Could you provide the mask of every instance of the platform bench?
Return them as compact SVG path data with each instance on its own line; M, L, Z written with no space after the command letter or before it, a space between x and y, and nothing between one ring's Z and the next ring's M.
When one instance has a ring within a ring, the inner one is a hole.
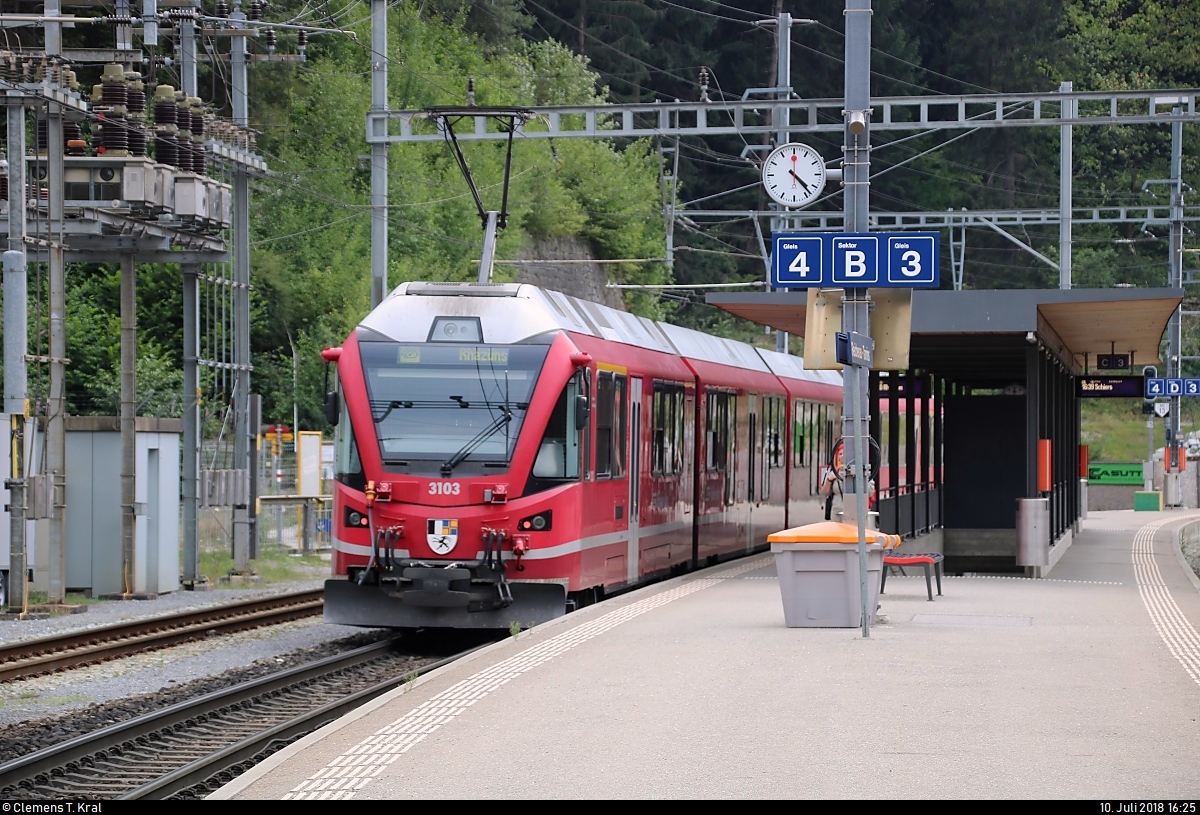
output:
M942 574L942 563L944 556L940 553L897 553L885 554L883 558L883 572L881 580L880 593L884 593L888 568L890 566L920 566L924 569L929 601L933 601L933 594L931 580L931 568L936 576L938 596L942 596L941 580Z

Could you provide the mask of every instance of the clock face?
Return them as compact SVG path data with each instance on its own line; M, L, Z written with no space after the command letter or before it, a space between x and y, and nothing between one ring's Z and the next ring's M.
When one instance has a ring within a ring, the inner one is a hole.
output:
M772 151L763 164L762 177L764 187L769 197L776 202L788 207L802 207L812 202L821 194L827 179L824 161L818 153L806 144L784 144Z

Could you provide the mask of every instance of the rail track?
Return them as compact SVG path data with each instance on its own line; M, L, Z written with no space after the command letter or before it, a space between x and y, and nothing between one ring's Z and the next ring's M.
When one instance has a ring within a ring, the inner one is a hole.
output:
M477 644L458 654L439 660L402 653L400 639L387 640L153 712L30 754L0 766L0 800L109 800L198 798L232 779L271 753L383 693L476 649Z
M272 625L321 614L323 609L323 590L316 589L90 629L21 642L0 648L0 683L73 668L219 635Z

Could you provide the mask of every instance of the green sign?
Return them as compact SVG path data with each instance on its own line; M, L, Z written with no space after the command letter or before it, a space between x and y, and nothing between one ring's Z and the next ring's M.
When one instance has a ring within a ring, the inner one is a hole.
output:
M1106 485L1143 485L1143 472L1141 462L1135 463L1089 463L1088 472L1088 483Z

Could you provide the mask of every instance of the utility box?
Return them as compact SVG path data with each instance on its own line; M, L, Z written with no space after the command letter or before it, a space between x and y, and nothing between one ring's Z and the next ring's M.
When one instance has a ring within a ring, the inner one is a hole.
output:
M856 628L862 623L860 568L857 526L828 521L788 529L768 536L776 564L787 627L825 627ZM883 550L899 544L899 538L867 529L867 579L869 620L874 622L882 573Z
M203 177L192 174L176 174L174 182L174 215L184 220L203 221L208 219L208 190Z
M1163 494L1159 491L1138 491L1134 493L1134 502L1133 509L1136 511L1163 511Z
M127 579L122 570L121 436L119 419L115 417L66 417L66 577L68 590L94 596L127 592L159 594L179 589L180 562L179 525L180 444L182 428L181 420L138 417L135 422L135 546L134 569Z

